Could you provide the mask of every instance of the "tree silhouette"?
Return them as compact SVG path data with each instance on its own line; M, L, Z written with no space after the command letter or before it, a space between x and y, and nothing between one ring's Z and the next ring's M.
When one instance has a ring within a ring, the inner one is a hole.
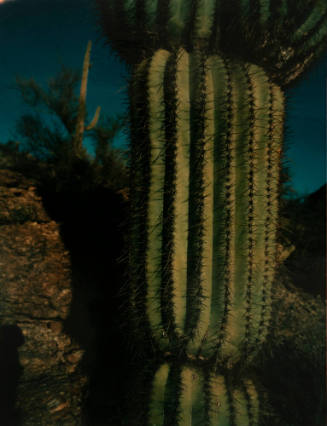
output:
M33 79L25 79L20 77L16 78L16 86L24 102L32 111L22 115L16 123L16 133L21 152L32 155L33 159L46 164L46 176L56 181L56 186L66 186L74 181L81 190L86 182L118 188L126 186L127 178L126 153L121 149L113 147L113 142L126 125L126 120L123 116L111 117L102 115L99 121L100 107L98 107L89 125L84 125L87 119L86 96L87 80L90 58L90 42L87 48L84 60L82 77L78 71L63 66L57 75L49 80L45 89ZM83 144L86 137L93 142L95 155L91 155ZM81 88L78 96L78 85L81 80Z

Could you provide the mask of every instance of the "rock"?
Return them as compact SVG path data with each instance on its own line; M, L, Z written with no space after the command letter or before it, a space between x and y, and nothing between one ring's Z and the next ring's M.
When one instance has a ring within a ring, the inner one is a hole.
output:
M81 372L81 361L83 357L83 350L71 338L65 330L65 320L69 314L72 297L71 270L70 259L61 239L59 225L50 219L37 192L35 184L18 173L6 170L0 170L0 341L0 358L1 368L6 376L6 381L0 380L0 400L4 401L0 406L0 425L22 424L27 426L46 425L82 425L81 419L83 395L87 382L85 375ZM8 387L12 390L8 398Z

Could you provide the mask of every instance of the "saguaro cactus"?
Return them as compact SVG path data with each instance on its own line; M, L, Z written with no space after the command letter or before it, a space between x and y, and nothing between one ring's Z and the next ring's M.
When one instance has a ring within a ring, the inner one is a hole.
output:
M153 426L175 425L214 426L240 425L245 426L257 426L261 424L260 407L265 403L259 396L257 389L251 380L241 380L235 383L231 379L218 374L214 374L201 368L196 368L189 365L177 365L165 363L156 369L147 382L147 389L142 390L138 389L138 400L132 402L140 408L132 411L139 413L133 419L133 425L142 425L147 424Z
M90 56L92 44L89 40L84 57L79 100L78 111L76 121L76 125L75 132L72 143L73 149L74 154L78 157L82 154L82 147L83 139L85 128L86 104L87 83L88 79L88 74L90 66ZM95 112L94 116L92 120L86 128L86 130L91 130L96 126L99 119L101 107L99 105Z
M131 259L134 319L140 329L146 330L144 323L161 349L169 351L184 347L189 354L210 357L218 353L223 357L236 356L242 352L241 348L258 346L258 342L264 339L270 314L270 290L273 278L276 252L276 229L277 225L279 161L283 134L284 100L282 92L258 66L227 60L217 55L206 57L197 52L189 54L182 49L174 53L159 49L152 58L144 61L136 68L131 90L133 150L133 173L134 190L130 193L133 211L132 255Z
M154 1L138 0L98 0L103 26L113 45L126 60L135 64L130 88L131 110L132 158L131 300L138 331L143 330L143 336L152 336L162 350L184 349L191 355L220 356L224 358L239 355L265 339L270 308L270 291L276 261L275 240L278 218L279 155L282 149L283 131L283 90L280 86L292 81L321 50L327 33L327 5L323 0L295 1L187 0Z
M229 384L221 376L209 382L199 366L200 359L205 358L208 371L214 371L217 364L228 368L255 348L259 349L267 334L271 305L271 290L277 258L276 251L280 162L283 140L284 104L284 88L298 77L327 46L327 2L323 0L97 0L103 28L113 48L133 67L130 86L131 148L131 210L130 259L131 281L129 296L133 323L142 343L148 338L165 357L168 353L174 364L162 366L155 375L148 407L148 424L241 425L258 423L256 393L254 389L232 396ZM208 408L216 391L224 408L217 416ZM234 398L242 401L238 412L232 409ZM192 360L198 366L193 369L185 365Z

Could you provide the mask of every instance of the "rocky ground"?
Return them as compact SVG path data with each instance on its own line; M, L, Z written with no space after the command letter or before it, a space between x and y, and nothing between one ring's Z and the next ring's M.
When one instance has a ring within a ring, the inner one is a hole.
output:
M21 174L7 170L0 170L0 346L0 424L4 426L20 424L33 426L42 425L81 425L82 406L87 379L81 370L83 351L79 345L65 330L65 322L69 314L72 294L70 256L63 244L57 223L50 219L44 207L34 182L25 178Z

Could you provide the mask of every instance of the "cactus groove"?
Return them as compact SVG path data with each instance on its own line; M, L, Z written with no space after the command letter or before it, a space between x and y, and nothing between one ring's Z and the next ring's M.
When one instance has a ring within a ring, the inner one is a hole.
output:
M133 78L132 103L134 108L131 127L137 132L137 146L133 150L142 150L133 163L132 201L133 211L132 257L139 253L132 264L132 289L134 314L147 330L155 344L163 351L185 350L188 355L225 358L238 357L243 349L251 350L265 339L270 319L271 287L275 268L278 203L277 196L283 128L284 104L283 93L257 65L235 63L216 55L206 58L199 52L189 54L182 49L174 53L159 49L150 60L146 60L137 67Z

